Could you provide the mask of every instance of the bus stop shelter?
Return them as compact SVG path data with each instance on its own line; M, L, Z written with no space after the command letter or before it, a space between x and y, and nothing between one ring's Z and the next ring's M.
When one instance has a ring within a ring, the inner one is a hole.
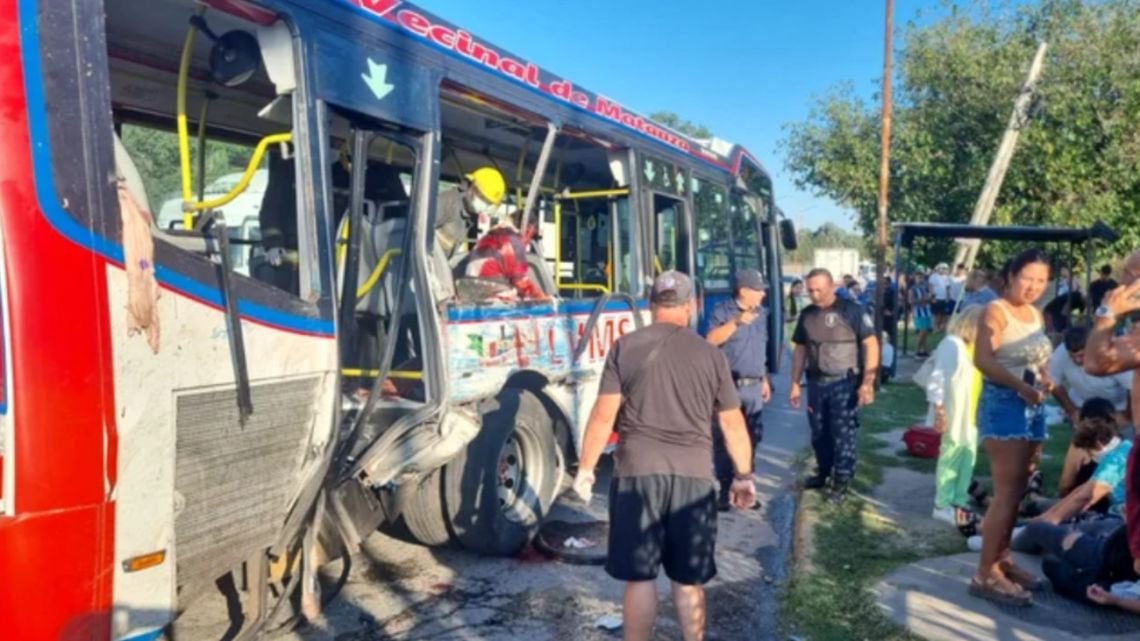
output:
M1114 243L1119 237L1115 231L1103 222L1098 221L1088 228L1034 227L1026 226L985 226L965 224L927 223L897 223L892 226L895 234L895 276L904 273L902 268L913 249L916 239L937 239L1011 242L1019 244L1040 246L1048 251L1051 247L1056 256L1067 256L1067 263L1071 265L1077 251L1083 248L1085 252L1086 274L1085 292L1091 283L1093 253L1097 242ZM904 318L903 350L899 354L905 354L909 332L909 311ZM900 317L899 309L903 304L900 287L900 295L896 296L896 319Z

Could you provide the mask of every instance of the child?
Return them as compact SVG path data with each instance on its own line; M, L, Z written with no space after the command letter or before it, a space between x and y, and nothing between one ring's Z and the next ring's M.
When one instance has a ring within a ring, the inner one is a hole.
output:
M978 516L967 508L971 498L969 492L976 458L978 437L976 422L977 401L981 390L981 378L973 363L973 354L981 308L972 308L953 318L948 325L946 337L938 346L934 354L914 376L915 382L924 388L930 407L928 420L942 435L936 474L936 493L933 518L955 525L968 536L978 523Z

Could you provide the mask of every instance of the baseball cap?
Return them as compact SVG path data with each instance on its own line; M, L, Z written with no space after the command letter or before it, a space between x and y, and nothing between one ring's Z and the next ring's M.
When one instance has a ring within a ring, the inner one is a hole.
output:
M667 305L677 305L689 301L693 296L693 287L691 279L685 274L675 270L671 270L663 273L654 280L650 297L652 303Z
M734 283L736 288L745 288L758 291L767 291L767 285L759 271L754 269L743 269L736 271L734 277Z

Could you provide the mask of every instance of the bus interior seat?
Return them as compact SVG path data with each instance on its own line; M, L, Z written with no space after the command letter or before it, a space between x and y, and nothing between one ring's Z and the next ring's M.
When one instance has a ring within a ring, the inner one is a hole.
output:
M265 253L274 249L282 249L288 252L296 252L299 248L298 239L295 163L275 149L268 152L268 180L258 214L260 241L260 251L251 251L250 262L250 274L254 279L265 282L295 295L299 294L299 266L288 260L277 266L270 263Z

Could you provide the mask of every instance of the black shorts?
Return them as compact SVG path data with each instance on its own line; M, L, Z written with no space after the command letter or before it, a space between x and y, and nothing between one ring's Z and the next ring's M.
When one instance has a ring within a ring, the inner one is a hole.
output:
M953 314L955 305L955 301L947 300L936 300L932 305L932 310L935 315L945 316L949 316Z
M613 578L624 581L647 581L656 579L660 566L664 566L666 576L676 583L687 585L702 585L712 579L717 573L714 555L717 530L717 515L714 482L708 479L662 475L615 478L611 484L609 502L610 521L606 570Z

